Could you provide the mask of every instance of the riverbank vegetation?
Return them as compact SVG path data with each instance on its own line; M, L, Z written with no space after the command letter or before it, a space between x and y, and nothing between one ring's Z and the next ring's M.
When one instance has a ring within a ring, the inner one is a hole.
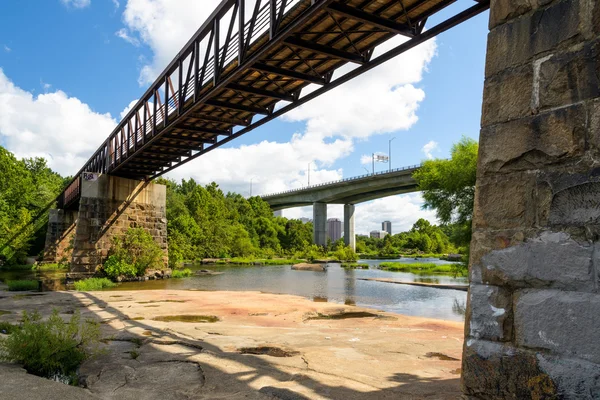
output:
M193 271L191 269L187 268L183 269L176 269L172 271L172 273L171 277L176 279L180 278L184 278L189 277L193 275Z
M39 290L39 282L36 280L10 280L6 282L9 291L28 291Z
M419 263L411 263L389 262L383 262L379 264L380 268L385 270L394 271L416 273L439 274L453 274L457 272L456 266L452 264Z
M369 265L368 264L360 263L342 263L341 266L342 268L347 269L369 269Z
M66 324L56 309L47 319L43 320L41 315L36 312L31 313L23 312L23 323L17 328L10 328L10 334L5 338L0 338L0 360L19 363L30 373L72 384L76 384L76 371L81 363L98 352L97 348L100 338L99 324L91 320L82 321L78 310Z
M77 291L96 291L116 287L117 285L107 278L89 278L87 279L81 280L74 282L74 286Z

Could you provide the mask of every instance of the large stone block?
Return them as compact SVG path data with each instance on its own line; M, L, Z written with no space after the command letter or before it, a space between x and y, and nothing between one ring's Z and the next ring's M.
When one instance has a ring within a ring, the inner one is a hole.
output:
M559 162L563 160L581 156L585 149L587 126L587 111L584 105L568 107L502 124L493 125L482 129L481 134L479 161L481 170L485 173L508 172L541 168L545 165Z
M536 179L534 174L522 173L509 174L511 175L487 177L479 175L476 189L473 229L510 229L517 228L522 229L534 227L536 219L535 191Z
M593 400L600 398L600 365L582 360L538 354L537 356L539 368L545 372L552 380L555 384L557 397L561 399Z
M484 86L484 93L482 111L482 126L486 126L515 119L532 114L531 105L531 99L533 88L533 68L532 64L527 64L522 66L504 71L486 79Z
M589 17L581 12L581 2L587 2L587 0L564 0L547 7L538 9L534 12L498 26L491 31L488 37L488 41L486 61L486 78L508 68L531 62L533 58L543 53L551 52L564 43L569 44L577 41L581 32L586 30L581 19Z
M499 287L487 285L471 284L469 290L470 314L468 322L468 336L477 339L482 339L496 341L507 341L511 340L512 332L512 297L510 292L505 289Z
M597 177L592 178L596 181L579 182L581 176L574 175L571 186L561 189L555 190L550 207L549 216L549 224L553 226L578 226L597 225L600 221L600 204L598 200L600 197L600 182L597 181Z
M600 346L598 342L598 335L600 331L600 295L589 293L570 292L553 290L526 290L515 293L514 311L515 342L520 346L538 349L546 349L555 353L575 357L596 363L600 363Z
M482 257L480 265L472 268L481 268L482 281L497 285L503 285L515 287L534 287L539 286L575 290L582 290L591 291L595 289L592 258L595 247L589 243L581 243L574 240L566 233L543 232L536 238L526 240L524 243L501 250L495 250Z
M539 73L539 109L558 107L594 98L600 96L600 42L587 42L575 50L555 54L541 62Z
M545 371L540 369L538 361L534 352L516 348L510 345L487 341L468 338L465 343L462 368L462 381L463 391L468 395L483 399L551 399L556 398L557 389L555 384Z

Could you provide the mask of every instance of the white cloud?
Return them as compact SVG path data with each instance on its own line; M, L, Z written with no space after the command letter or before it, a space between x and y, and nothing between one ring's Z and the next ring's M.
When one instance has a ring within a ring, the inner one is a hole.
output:
M129 35L127 28L123 28L114 33L116 36L137 47L141 45L138 39Z
M425 154L428 159L432 159L434 158L432 154L433 151L438 149L439 144L435 141L431 140L423 146L421 150Z
M422 209L423 200L420 193L412 193L383 198L368 202L357 204L355 211L355 232L358 234L368 234L373 230L381 230L381 222L388 220L392 222L392 233L394 234L409 230L416 221L421 218L428 220L432 223L437 224L438 222L435 215L435 211ZM283 210L283 215L288 218L296 218L307 217L312 219L312 207L301 207ZM343 205L331 204L328 207L328 218L338 218L344 220Z
M0 68L0 136L6 148L20 157L45 157L53 169L64 175L70 175L76 173L114 128L116 121L108 114L100 114L93 111L89 106L59 90L36 96L14 85Z
M120 3L119 0L112 0L113 4L116 10L117 9L120 7Z
M70 7L78 9L82 9L90 6L91 4L91 0L61 0L61 3L67 7Z
M370 165L372 162L372 155L362 155L360 159L360 163L363 165Z
M5 52L9 53L13 50L11 48L6 45L3 45L3 48Z

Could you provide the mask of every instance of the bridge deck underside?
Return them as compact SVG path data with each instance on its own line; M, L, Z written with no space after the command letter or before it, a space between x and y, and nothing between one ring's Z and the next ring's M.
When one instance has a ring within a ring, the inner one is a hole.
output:
M224 0L218 8L80 171L105 173L136 179L153 179L235 138L328 90L386 60L373 60L373 51L377 46L398 35L406 37L410 44L398 54L431 37L424 29L427 18L457 0L258 0L250 13L244 10L246 0ZM80 185L76 178L64 194L62 206L74 205L78 198ZM489 5L477 4L454 18L448 28L485 10ZM359 66L355 70L334 79L334 71L349 63ZM311 84L321 88L303 97L302 90ZM278 102L285 102L282 107L275 109Z

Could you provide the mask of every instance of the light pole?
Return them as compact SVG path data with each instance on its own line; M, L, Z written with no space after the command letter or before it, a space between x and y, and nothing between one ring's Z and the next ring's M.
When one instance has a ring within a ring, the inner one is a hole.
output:
M392 157L391 146L391 142L397 137L394 137L389 140L389 172L391 172L392 166Z
M367 168L365 167L363 167L367 173L368 175L369 173L369 172Z
M375 160L374 157L374 153L372 153L372 173L374 176L374 164Z

